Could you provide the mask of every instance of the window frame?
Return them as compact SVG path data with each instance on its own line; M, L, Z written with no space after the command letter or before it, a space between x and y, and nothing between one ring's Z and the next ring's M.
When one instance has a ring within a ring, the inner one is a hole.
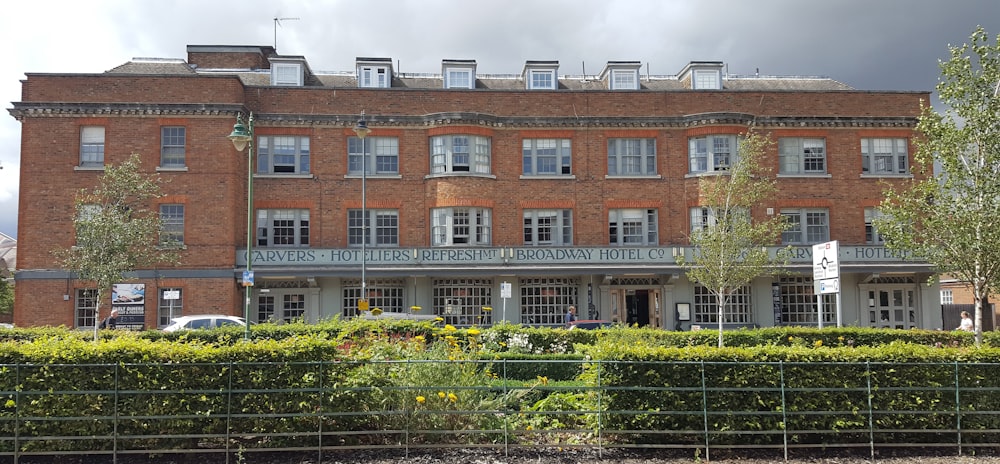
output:
M310 209L257 209L256 234L256 246L261 247L292 248L308 248L310 244ZM276 243L279 229L289 231L280 235L282 241L291 240L291 243ZM275 225L277 220L293 222L289 225L281 224L280 227Z
M348 137L348 175L362 176L362 169L358 166L363 163L366 171L365 175L371 176L388 175L399 175L399 137L367 137L363 140L359 137Z
M182 247L184 245L185 231L185 205L180 203L165 203L159 205L160 230L159 241L160 246Z
M885 245L885 238L879 233L875 224L876 221L883 216L883 215L879 209L875 207L865 207L864 210L865 236L865 243L872 245Z
M779 174L788 175L823 175L828 173L828 163L826 145L826 139L822 137L778 137L779 165ZM810 142L819 142L819 147L807 147ZM818 169L814 167L817 163L822 163L822 167ZM815 153L816 148L820 149L819 156Z
M692 89L699 90L721 90L722 87L721 82L721 71L713 69L695 69L692 74L691 81L692 85Z
M363 65L358 67L358 86L361 88L390 88L391 79L389 67L376 65Z
M474 175L491 175L492 154L491 137L465 134L447 134L445 135L431 136L429 140L430 148L430 175L451 174ZM464 150L459 151L455 148L463 146ZM464 139L464 144L455 142Z
M560 138L523 138L522 143L522 176L572 176L572 139ZM551 165L551 170L542 172L543 165L546 169ZM552 147L538 145L547 145L551 142Z
M85 168L103 168L105 164L106 140L106 128L103 126L81 126L80 131L80 151L79 166Z
M365 290L368 294L365 299L369 302L369 309L379 308L386 312L393 312L400 313L408 310L409 306L404 305L404 297L407 293L404 279L388 278L369 278ZM360 279L354 280L345 280L341 293L342 299L342 315L346 318L356 317L362 313L358 307L358 302L362 296L362 283Z
M362 247L361 237L367 239L363 246L372 247L399 247L399 211L395 209L364 209L367 220L364 224L359 223L362 209L357 209L349 209L347 214L348 242L348 247ZM387 219L392 224L386 224Z
M828 208L782 208L780 214L785 217L788 225L781 235L781 243L786 245L790 244L795 245L808 245L830 241L830 213ZM824 225L809 224L810 216L814 217L821 213L825 223ZM819 235L810 232L809 228L815 228L820 226L824 232ZM793 234L798 237L796 239Z
M310 295L303 288L276 288L265 294L259 294L256 299L255 311L256 323L274 322L279 323L288 323L295 322L297 318L306 319L309 308Z
M532 90L556 90L558 87L558 78L555 70L549 69L528 69L527 89Z
M753 293L751 286L747 285L734 291L724 309L722 325L729 324L754 324L754 314L752 301ZM719 324L718 300L715 294L702 284L694 284L694 300L692 306L692 324Z
M622 177L648 177L658 175L656 138L609 138L607 145L607 175ZM637 147L639 153L633 153ZM633 171L638 166L638 172ZM626 172L626 168L631 171ZM633 161L628 163L625 161Z
M536 276L518 278L519 300L519 323L534 326L565 326L565 317L568 306L579 304L579 292L580 282L579 278Z
M74 321L77 328L91 328L98 324L97 316L96 312L98 304L98 292L96 288L78 288L74 293Z
M693 236L700 232L707 231L717 226L719 221L717 211L726 209L705 206L694 206L689 209L689 218L690 222L689 233ZM748 209L741 207L730 207L728 215L724 215L724 221L728 224L727 228L731 229L738 219L742 219L740 223L749 223L751 220L751 213Z
M263 175L287 176L294 175L310 175L310 137L293 135L263 135L258 137L257 154L257 165L256 174ZM277 166L282 166L282 170L276 170L275 158L280 157L282 159L290 157L294 160L293 163L282 162ZM291 171L287 171L289 165L293 167ZM293 142L288 145L288 141Z
M872 176L903 176L910 175L909 150L909 139L900 137L866 137L861 139L862 174ZM876 154L876 145L880 142L888 142L892 145L890 153L881 152ZM876 165L883 164L885 159L891 160L893 166L889 168L874 169Z
M183 316L183 288L179 287L162 287L158 289L157 318L157 327L161 328L170 324L172 319ZM165 291L177 291L180 298L169 300L165 299Z
M779 276L775 284L778 288L781 306L780 321L781 326L818 326L817 317L815 286L812 275L794 276ZM832 294L821 294L823 309L823 324L830 324L835 322L836 310L836 296Z
M304 85L304 80L303 65L300 63L271 63L271 75L270 84L273 86L289 86L300 87Z
M635 69L612 69L610 73L610 90L639 90L639 71Z
M494 281L489 278L464 278L450 279L443 278L432 281L432 304L436 315L444 319L443 323L459 327L475 325L488 326L493 324L492 311L483 308L492 308Z
M522 215L524 246L573 246L573 230L572 209L524 209ZM543 241L543 231L547 227L549 239ZM542 218L551 218L551 222L547 225L542 223Z
M433 208L431 212L432 220L431 234L432 238L432 246L437 247L470 246L488 246L492 244L492 212L491 208L469 207L445 207L441 208ZM455 220L465 218L463 222L457 224ZM458 238L464 238L464 241L457 241Z
M618 208L609 210L608 217L609 246L658 246L658 210L651 208L647 209L641 208ZM630 237L641 237L640 241L626 240ZM639 230L639 233L629 232L631 230Z
M184 168L186 165L186 127L182 126L161 126L160 157L160 168Z
M474 69L461 67L450 67L445 69L444 76L444 88L449 89L475 89L475 78L473 70ZM455 81L457 76L463 76L463 79L456 83Z
M940 289L940 304L944 305L945 304L954 304L954 293L952 289Z
M737 162L739 158L738 150L740 139L739 135L729 134L715 134L688 138L688 148L689 174L694 175L724 173L728 173L731 166ZM722 151L717 151L717 141L725 140L730 150L724 155ZM704 141L705 151L700 151L699 141ZM725 156L726 162L720 162L722 156Z

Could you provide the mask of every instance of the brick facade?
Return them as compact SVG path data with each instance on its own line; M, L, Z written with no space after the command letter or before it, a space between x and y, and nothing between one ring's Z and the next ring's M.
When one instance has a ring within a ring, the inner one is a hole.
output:
M254 210L297 209L309 211L309 250L348 248L347 211L361 207L359 175L348 175L347 146L360 113L366 114L374 137L398 138L398 175L366 177L367 208L399 210L399 250L431 248L432 209L446 207L478 207L492 210L492 246L500 249L524 246L522 212L526 209L572 209L572 242L575 247L608 247L608 214L611 209L633 208L658 210L658 246L688 246L689 209L699 203L698 176L689 175L688 143L690 137L744 133L751 122L771 137L812 137L826 140L827 176L786 176L779 178L779 196L752 211L759 218L786 208L828 208L830 239L849 245L865 245L864 208L879 204L882 182L903 183L909 178L862 176L860 140L871 137L913 138L914 123L929 92L878 92L847 90L658 90L614 91L559 89L553 91L419 88L364 89L332 86L278 87L251 84L247 70L266 70L274 51L264 47L206 47L204 52L189 52L189 62L199 69L234 68L232 73L124 74L29 74L12 114L22 122L21 185L19 216L19 276L15 316L16 325L74 325L72 290L87 286L66 276L51 251L73 245L73 196L80 189L94 186L102 171L79 169L81 127L104 126L106 165L139 153L144 168L165 180L163 203L185 204L183 262L175 269L145 270L148 296L162 287L184 288L184 313L241 313L243 291L236 280L242 266L234 259L246 244L246 157L226 139L237 113L254 112L256 136L301 136L310 139L310 164L307 176L257 175L254 180ZM430 137L460 134L488 137L491 157L489 175L431 175L428 155ZM522 175L522 141L527 138L569 138L572 148L572 175L531 178ZM608 140L615 138L653 138L656 146L656 175L634 178L608 177ZM276 277L286 273L308 289L320 278L318 318L340 313L343 270L290 268L259 271ZM185 128L185 169L160 169L160 129L164 126ZM413 303L430 292L416 270L390 271L388 266L376 274L413 282ZM155 327L156 300L147 301L147 327ZM768 154L771 169L779 171L776 143ZM606 273L597 267L590 271L564 271L582 277ZM916 268L904 271L914 276L927 272ZM614 288L602 290L602 298L611 298Z

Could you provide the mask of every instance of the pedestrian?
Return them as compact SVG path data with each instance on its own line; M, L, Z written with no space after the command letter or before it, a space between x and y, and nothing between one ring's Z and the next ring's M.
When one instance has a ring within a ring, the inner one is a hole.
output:
M575 321L577 321L576 310L575 306L570 305L568 308L565 318L565 324L567 328L572 326Z
M117 327L118 309L112 309L109 316L100 322L99 329L114 329Z
M959 314L961 315L961 320L960 325L955 329L958 330L971 332L974 331L974 324L968 311L963 311Z

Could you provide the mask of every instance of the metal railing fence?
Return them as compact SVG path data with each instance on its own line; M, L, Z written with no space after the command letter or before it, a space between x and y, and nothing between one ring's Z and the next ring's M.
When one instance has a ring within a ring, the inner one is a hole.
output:
M707 458L712 449L772 449L786 457L800 449L856 448L874 454L878 448L951 448L958 455L975 448L1000 446L1000 364L960 363L864 363L573 361L425 361L179 364L0 365L0 456L77 455L128 455L225 453L228 459L241 453L287 451L324 453L379 448L408 451L432 448L491 448L507 453L516 448L665 448L702 450ZM543 372L565 372L552 378L530 375L548 363Z

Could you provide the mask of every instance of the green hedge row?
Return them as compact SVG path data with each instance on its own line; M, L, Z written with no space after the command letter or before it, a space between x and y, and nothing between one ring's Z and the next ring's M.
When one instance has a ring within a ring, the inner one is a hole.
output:
M770 328L729 330L724 333L725 346L797 346L818 344L824 346L880 346L897 341L924 345L969 346L974 344L973 333L950 331L876 329L848 327L834 328L774 327ZM499 324L483 330L484 344L494 343L490 350L535 352L544 351L550 346L562 344L567 351L577 344L594 345L599 338L606 337L628 343L636 340L663 346L717 345L718 332L714 330L690 331L666 331L661 329L618 326L600 330L569 330L531 327L509 324ZM390 338L419 335L432 336L439 326L433 322L402 320L332 319L313 324L258 324L251 327L252 340L278 340L291 337L306 336L344 340L365 338L372 334L380 334ZM195 341L207 344L220 345L234 344L243 340L245 330L238 328L225 328L211 331L192 331L168 333L152 330L137 333L139 338L155 341L161 340L190 342ZM92 340L92 332L71 330L64 328L41 327L0 330L0 341L28 341L40 338L76 336L83 340ZM983 333L983 345L988 346L1000 346L1000 332L989 331ZM126 335L120 331L102 331L99 338L107 340ZM505 347L495 345L497 340L516 339L520 345Z
M588 364L586 378L600 378L609 389L602 398L606 407L605 432L626 431L627 440L645 443L700 443L707 431L715 444L738 444L779 445L786 439L793 443L866 443L872 436L877 443L958 443L958 429L965 444L980 442L994 444L1000 441L1000 349L941 348L918 344L895 342L881 346L845 347L770 346L725 348L691 347L684 348L603 343L588 352L595 359L618 361Z
M407 321L338 321L317 325L254 326L252 341L244 342L239 328L173 334L105 331L97 344L80 332L55 329L15 329L0 345L0 451L23 451L165 449L231 445L232 436L246 448L316 446L322 429L325 445L397 443L401 440L495 443L498 430L588 429L609 440L634 443L703 443L707 432L713 443L848 443L877 435L882 439L922 443L955 434L960 420L963 440L997 443L995 432L975 432L1000 429L1000 348L974 348L968 333L863 329L763 329L726 332L727 348L715 348L717 332L673 332L618 327L599 331L525 328L511 325L464 330ZM77 437L73 440L40 439L36 437ZM113 446L108 436L123 437Z

